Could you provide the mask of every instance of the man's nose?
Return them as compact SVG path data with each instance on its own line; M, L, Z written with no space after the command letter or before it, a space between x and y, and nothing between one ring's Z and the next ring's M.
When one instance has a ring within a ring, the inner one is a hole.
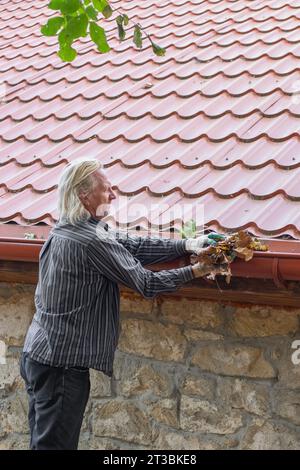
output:
M110 199L112 200L116 199L116 196L114 191L112 190L111 189Z

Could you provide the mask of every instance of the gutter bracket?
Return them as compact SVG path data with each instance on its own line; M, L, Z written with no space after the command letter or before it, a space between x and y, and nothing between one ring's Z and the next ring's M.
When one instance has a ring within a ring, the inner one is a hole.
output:
M276 286L276 287L281 288L287 290L287 286L283 279L279 270L279 258L274 258L273 261L272 266L272 270L273 280Z

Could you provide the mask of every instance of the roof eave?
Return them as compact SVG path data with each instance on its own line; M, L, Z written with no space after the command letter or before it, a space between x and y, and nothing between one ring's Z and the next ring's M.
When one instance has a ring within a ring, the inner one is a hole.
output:
M271 279L277 287L284 288L284 281L300 281L300 241L274 240L263 240L268 242L269 248L269 252L255 252L252 260L247 263L241 260L236 260L232 265L232 273L233 277L258 279ZM40 251L45 241L41 239L32 239L10 238L0 237L0 260L5 261L38 263ZM160 263L149 267L155 271L163 269L172 269L189 264L189 255L167 263Z

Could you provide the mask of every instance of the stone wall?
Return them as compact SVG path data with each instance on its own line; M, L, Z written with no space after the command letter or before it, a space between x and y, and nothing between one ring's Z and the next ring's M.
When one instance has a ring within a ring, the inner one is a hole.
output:
M114 368L114 376L112 380L97 371L91 371L92 386L81 434L80 449L300 449L300 366L292 362L292 344L295 339L300 340L300 309L231 304L166 297L148 301L136 295L123 294L122 299L122 331ZM0 285L0 340L6 344L6 364L0 364L0 449L28 449L27 399L19 373L18 362L24 336L34 311L33 297L34 286L5 284Z

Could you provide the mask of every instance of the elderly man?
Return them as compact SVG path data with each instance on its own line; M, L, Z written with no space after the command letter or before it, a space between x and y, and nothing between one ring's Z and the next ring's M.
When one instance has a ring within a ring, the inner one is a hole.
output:
M90 389L89 367L111 376L113 371L113 362L119 334L119 283L132 288L146 298L152 298L160 293L174 291L184 283L213 271L213 266L208 268L198 264L177 269L155 272L145 269L143 265L174 259L188 252L197 252L208 241L206 236L195 239L174 240L146 237L121 236L102 221L115 197L110 183L97 160L81 159L66 166L59 183L59 220L51 232L40 253L39 266L39 278L35 295L36 311L26 337L20 365L20 371L25 383L29 399L29 423L31 435L30 449L77 449L80 431Z

